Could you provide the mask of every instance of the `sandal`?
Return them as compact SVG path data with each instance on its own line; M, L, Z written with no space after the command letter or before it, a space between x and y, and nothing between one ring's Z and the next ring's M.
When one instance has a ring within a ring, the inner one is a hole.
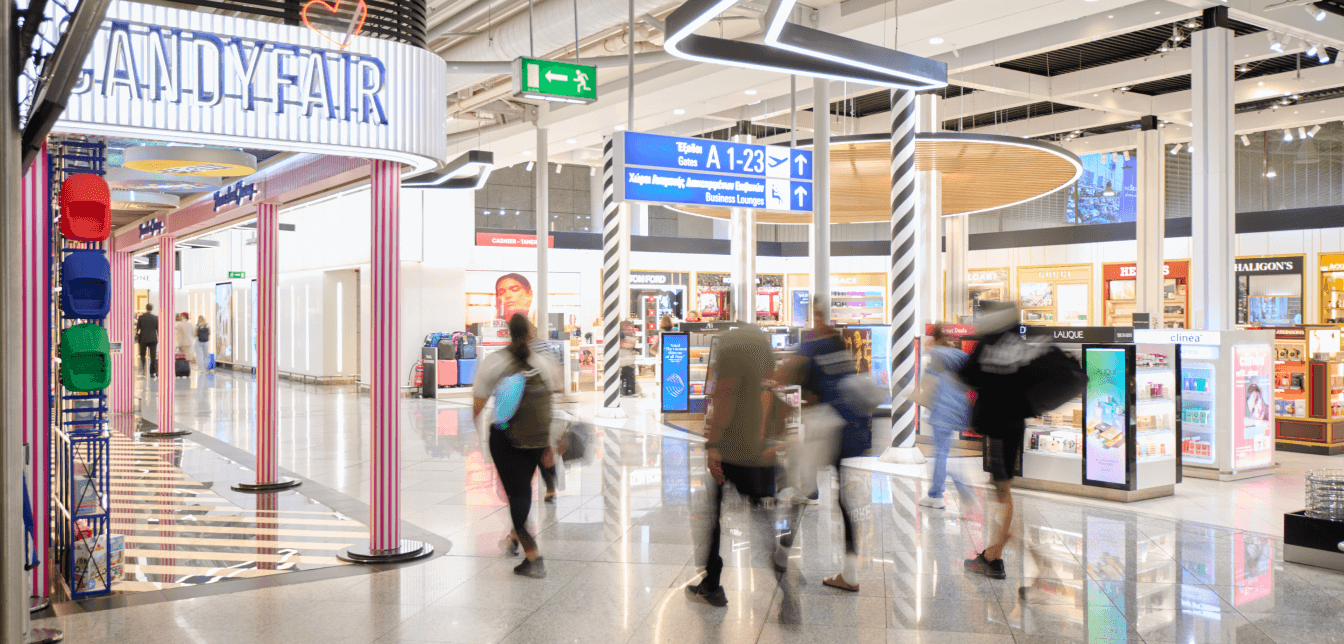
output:
M860 589L859 585L851 585L844 581L842 574L838 573L832 577L823 580L824 585L833 587L852 592L858 592Z

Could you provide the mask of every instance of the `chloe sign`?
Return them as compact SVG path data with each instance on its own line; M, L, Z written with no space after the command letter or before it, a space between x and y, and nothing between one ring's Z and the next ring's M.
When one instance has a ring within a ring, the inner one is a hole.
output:
M447 152L442 120L422 116L441 110L446 100L446 70L444 61L432 52L406 44L358 35L355 28L340 40L308 28L115 0L108 9L56 131L99 135L120 134L210 145L232 145L398 161L420 171L435 168Z

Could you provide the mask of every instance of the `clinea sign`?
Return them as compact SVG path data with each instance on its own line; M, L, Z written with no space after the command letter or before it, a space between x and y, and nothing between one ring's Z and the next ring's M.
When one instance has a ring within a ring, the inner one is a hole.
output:
M394 160L421 169L434 168L447 153L441 121L420 117L442 107L446 94L445 63L431 52L402 43L351 35L344 47L319 31L234 17L119 1L112 2L57 128L61 132L158 136L186 143L239 145Z
M526 99L585 104L597 101L595 67L572 63L523 57L514 60L512 70L512 83L513 96Z

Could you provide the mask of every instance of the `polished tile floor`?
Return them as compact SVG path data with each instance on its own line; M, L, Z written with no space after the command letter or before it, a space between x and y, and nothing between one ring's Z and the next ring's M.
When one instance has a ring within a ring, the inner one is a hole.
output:
M1211 514L1188 518L1137 507L1090 503L1043 494L1019 494L1013 542L1006 554L1009 579L992 580L967 574L961 562L984 543L985 489L972 485L943 511L915 505L926 486L921 467L903 470L857 460L840 491L855 510L860 546L860 593L847 593L820 584L840 567L843 547L833 500L828 496L805 513L798 547L785 575L769 566L770 538L781 517L772 509L753 509L731 493L723 526L727 609L689 602L682 588L697 578L706 494L701 440L652 420L647 399L630 401L628 419L599 421L592 462L567 466L557 504L536 504L532 516L549 574L543 581L517 577L498 544L508 531L507 512L488 456L462 402L406 399L402 453L405 520L448 539L447 551L427 561L390 570L250 590L248 579L213 584L217 594L66 614L37 624L61 628L70 642L319 642L323 644L419 642L895 642L977 644L1156 642L1211 644L1344 642L1344 574L1284 563L1279 537L1234 526L1240 500L1262 499L1249 516L1270 516L1277 492L1287 494L1292 478L1193 487L1192 505L1211 499ZM284 384L282 388L282 467L358 500L367 497L367 401L349 388ZM178 382L177 422L230 449L250 450L251 383L244 377L216 373ZM153 416L153 391L147 391L144 414ZM953 464L975 484L973 466Z

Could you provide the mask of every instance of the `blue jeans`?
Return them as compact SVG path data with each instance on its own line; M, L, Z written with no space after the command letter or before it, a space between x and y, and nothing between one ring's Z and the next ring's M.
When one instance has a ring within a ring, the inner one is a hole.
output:
M945 490L945 484L947 477L947 461L952 441L957 432L954 428L937 425L933 425L935 442L935 456L932 480L927 494L933 498L942 498Z

